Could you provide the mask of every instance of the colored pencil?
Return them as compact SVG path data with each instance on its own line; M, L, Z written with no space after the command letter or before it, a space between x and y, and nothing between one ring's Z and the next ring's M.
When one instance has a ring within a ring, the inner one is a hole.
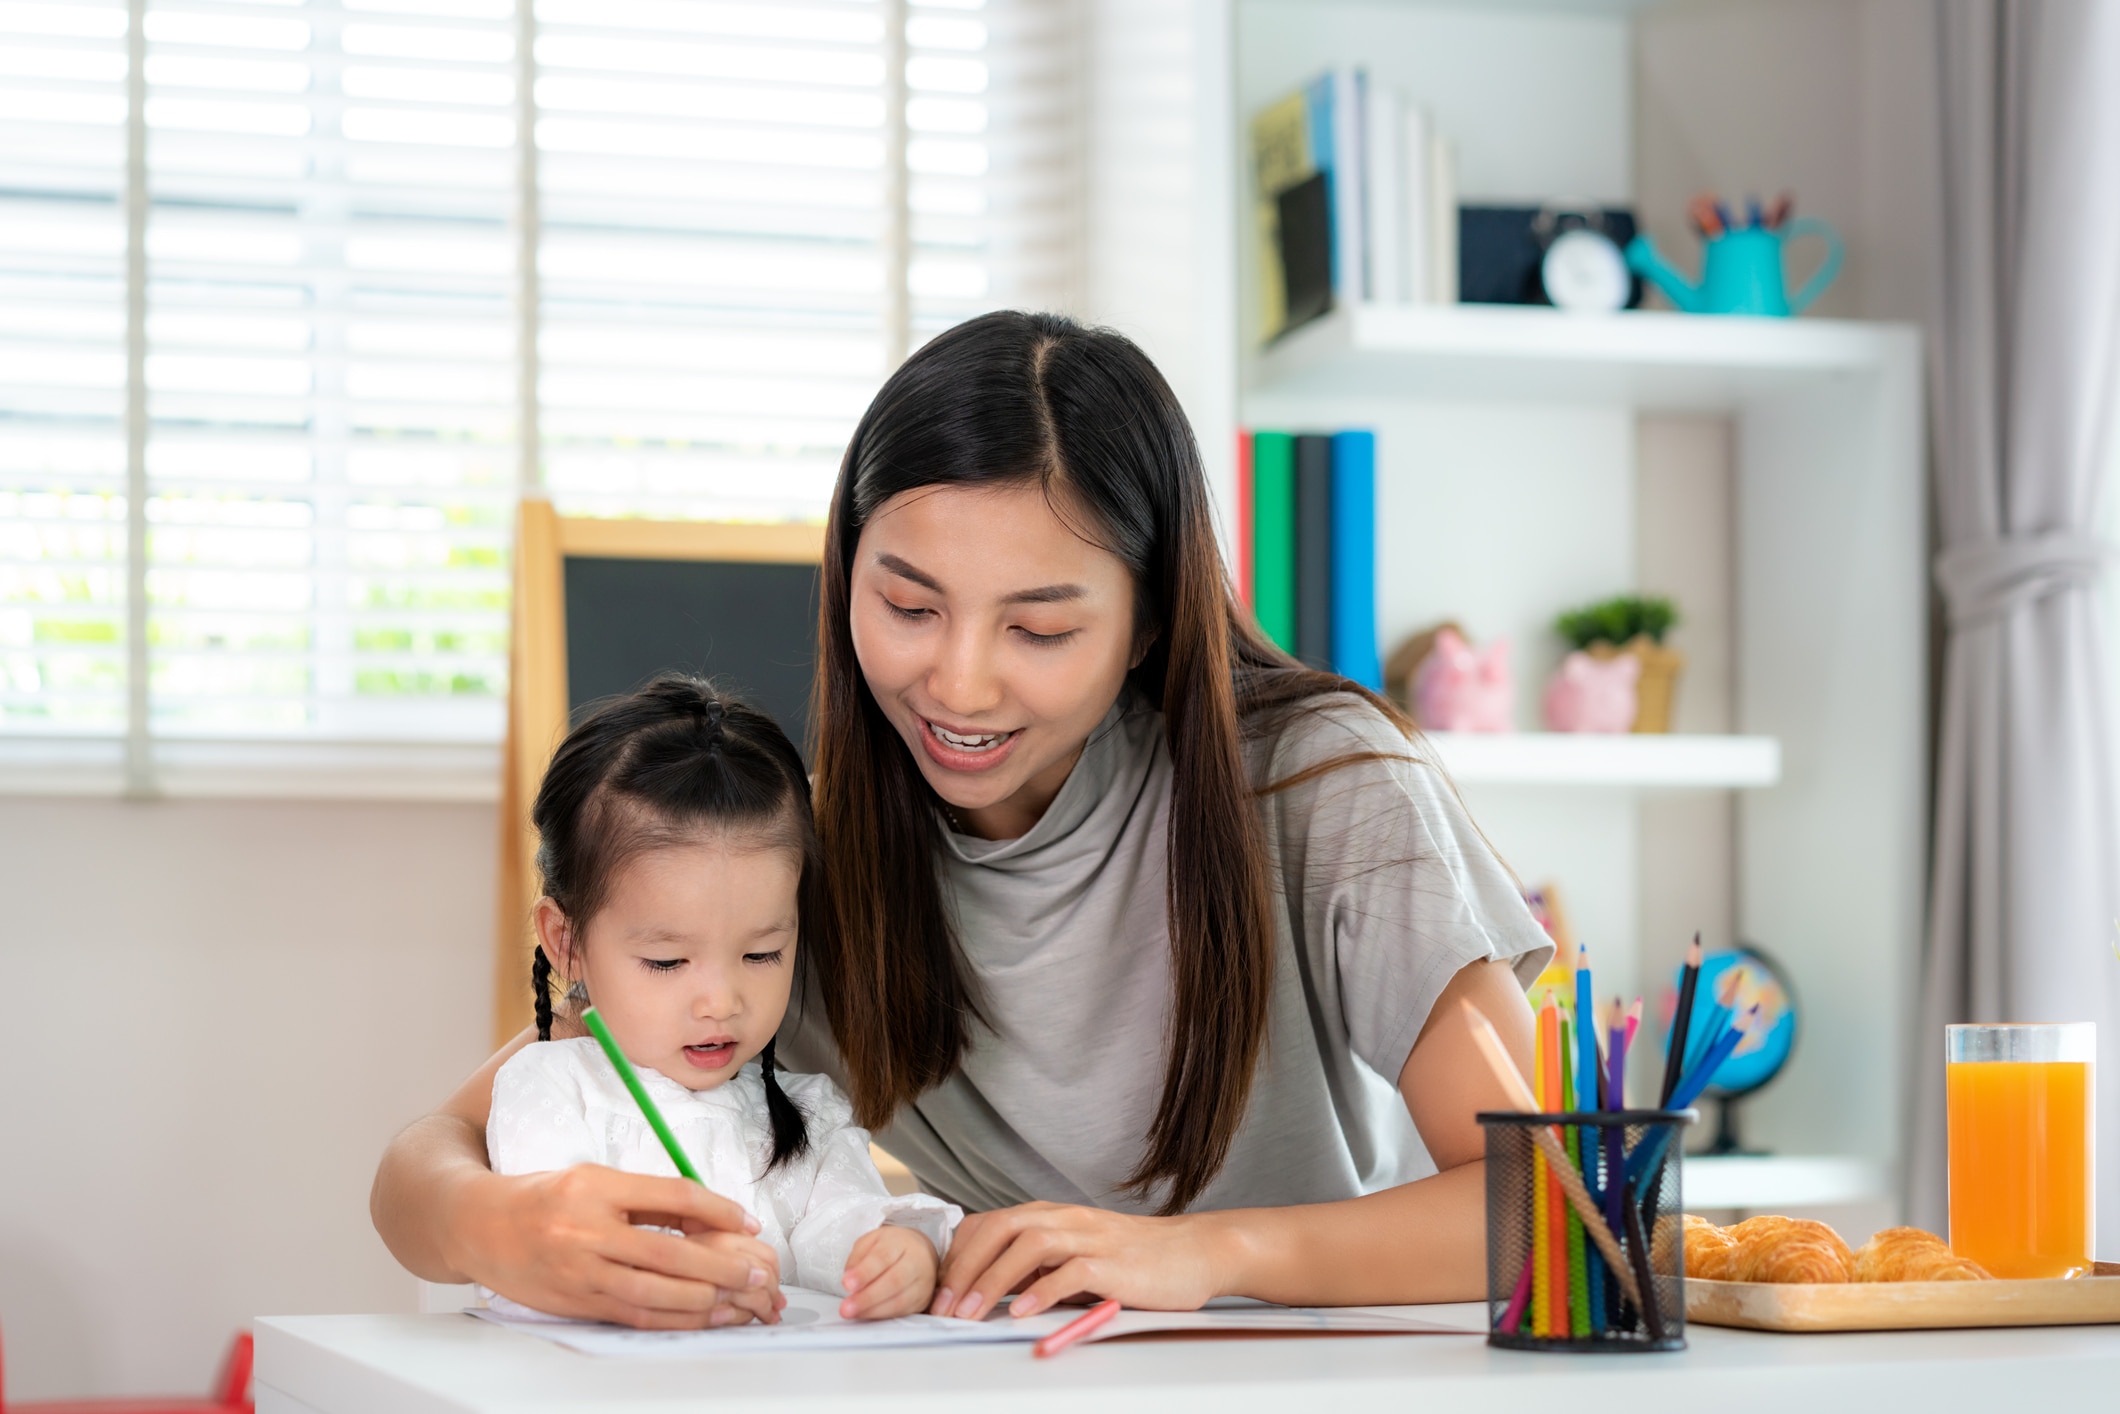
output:
M1034 1358L1048 1358L1090 1335L1112 1320L1122 1309L1118 1299L1107 1299L1099 1303L1055 1332L1035 1342L1032 1351Z
M1562 1170L1561 1185L1566 1199L1582 1219L1588 1235L1617 1276L1629 1299L1638 1301L1639 1292L1618 1240L1585 1186L1580 1175L1567 1165L1565 1151L1550 1126L1532 1126L1531 1139L1550 1164ZM1510 1108L1523 1113L1540 1113L1538 1103L1490 1021L1468 1002L1461 1002L1462 1013L1475 1045L1495 1084L1502 1090Z
M1522 1268L1515 1288L1498 1327L1503 1333L1514 1334L1520 1330L1531 1296L1534 1263L1528 1260Z
M1599 1053L1597 1048L1593 975L1586 947L1578 949L1575 979L1575 1029L1576 1054L1574 1110L1591 1112L1599 1108L1601 1095ZM1592 1334L1605 1330L1603 1261L1593 1244L1586 1244L1580 1253L1588 1299L1587 1316ZM1587 1184L1595 1190L1599 1165L1598 1145L1594 1141L1595 1130L1578 1131L1574 1152Z
M1697 931L1687 950L1667 1050L1664 1075L1659 1096L1659 1108L1669 1108L1671 1098L1681 1077L1692 1012L1703 953L1700 936Z
M1534 1335L1543 1339L1552 1336L1551 1270L1549 1246L1547 1156L1543 1148L1535 1148L1532 1158L1531 1212L1533 1279L1531 1303ZM1546 1086L1544 1010L1538 1016L1534 1035L1533 1078L1535 1110L1542 1113L1549 1109Z
M1578 1095L1577 1108L1587 1111L1599 1108L1600 1098L1598 1052L1596 1034L1594 990L1587 948L1579 949L1575 976L1577 1061L1576 1068Z
M590 1006L582 1014L583 1022L599 1044L682 1176L704 1186L704 1180L684 1151L643 1085L634 1068L619 1048L596 1009Z
M1569 1212L1566 1198L1560 1194L1560 1174L1551 1171L1545 1179L1545 1258L1553 1264L1548 1277L1548 1295L1556 1336L1571 1336L1569 1316ZM1560 1008L1550 1001L1539 1012L1539 1035L1545 1068L1545 1099L1549 1109L1560 1110Z
M1609 1042L1605 1076L1605 1111L1614 1113L1624 1108L1624 1068L1626 1047L1618 1000L1614 998L1604 1028ZM1608 1125L1602 1129L1605 1172L1609 1174L1620 1173L1623 1167L1625 1131L1618 1125ZM1604 1187L1605 1215L1616 1234L1624 1231L1623 1212L1627 1194L1624 1185L1608 1180Z
M1682 1081L1675 1097L1678 1107L1689 1106L1712 1083L1715 1072L1759 1021L1760 1010L1755 1005L1739 1025L1727 1028L1716 1040L1701 1061Z
M1700 1058L1728 1026L1739 995L1747 978L1743 966L1734 966L1726 972L1717 986L1715 1002L1698 1033L1689 1039L1689 1051L1684 1064L1684 1073L1689 1074L1696 1069Z
M1586 1242L1579 1217L1564 1206L1563 1215L1566 1231L1566 1256L1568 1280L1568 1305L1572 1332L1579 1337L1593 1333L1590 1321L1588 1271L1585 1261ZM1578 1109L1571 1052L1572 1032L1564 1019L1562 1044L1560 1048L1563 1109L1572 1113ZM1582 1160L1582 1130L1571 1126L1564 1134L1570 1160L1580 1169Z

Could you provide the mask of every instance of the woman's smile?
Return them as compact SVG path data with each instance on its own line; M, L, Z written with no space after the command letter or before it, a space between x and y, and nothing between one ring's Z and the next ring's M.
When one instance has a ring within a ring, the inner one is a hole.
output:
M921 741L930 759L943 769L961 772L977 772L993 769L1005 760L1022 734L1021 729L1004 732L958 732L947 729L923 715L919 720L922 726Z

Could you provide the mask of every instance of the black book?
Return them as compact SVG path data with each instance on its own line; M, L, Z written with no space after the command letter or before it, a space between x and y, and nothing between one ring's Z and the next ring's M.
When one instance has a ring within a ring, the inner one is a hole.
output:
M1296 656L1307 665L1324 670L1332 669L1331 561L1332 545L1332 439L1323 434L1300 434L1295 437Z
M1285 295L1284 333L1324 314L1333 307L1332 268L1333 239L1330 187L1326 173L1318 172L1280 193L1277 198L1279 255Z

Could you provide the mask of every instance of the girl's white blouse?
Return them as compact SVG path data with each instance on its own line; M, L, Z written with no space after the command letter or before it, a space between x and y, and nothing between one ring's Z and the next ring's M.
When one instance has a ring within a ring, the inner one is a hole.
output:
M772 1135L763 1084L755 1061L713 1090L691 1091L650 1068L639 1067L640 1079L709 1189L744 1206L762 1224L758 1238L777 1250L781 1284L837 1292L854 1241L882 1224L912 1228L927 1237L941 1257L962 1215L962 1209L925 1194L890 1195L869 1153L869 1133L853 1123L850 1103L828 1077L781 1074L782 1089L806 1116L809 1146L803 1154L767 1173ZM487 1133L488 1156L497 1174L532 1174L590 1162L633 1173L677 1176L676 1167L593 1037L530 1044L504 1064L496 1076Z

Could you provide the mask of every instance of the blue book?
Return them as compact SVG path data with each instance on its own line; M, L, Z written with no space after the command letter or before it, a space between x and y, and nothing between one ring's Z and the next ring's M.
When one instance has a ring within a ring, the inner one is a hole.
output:
M1369 431L1345 431L1331 437L1331 663L1334 671L1380 693L1383 687L1377 625L1375 435Z

